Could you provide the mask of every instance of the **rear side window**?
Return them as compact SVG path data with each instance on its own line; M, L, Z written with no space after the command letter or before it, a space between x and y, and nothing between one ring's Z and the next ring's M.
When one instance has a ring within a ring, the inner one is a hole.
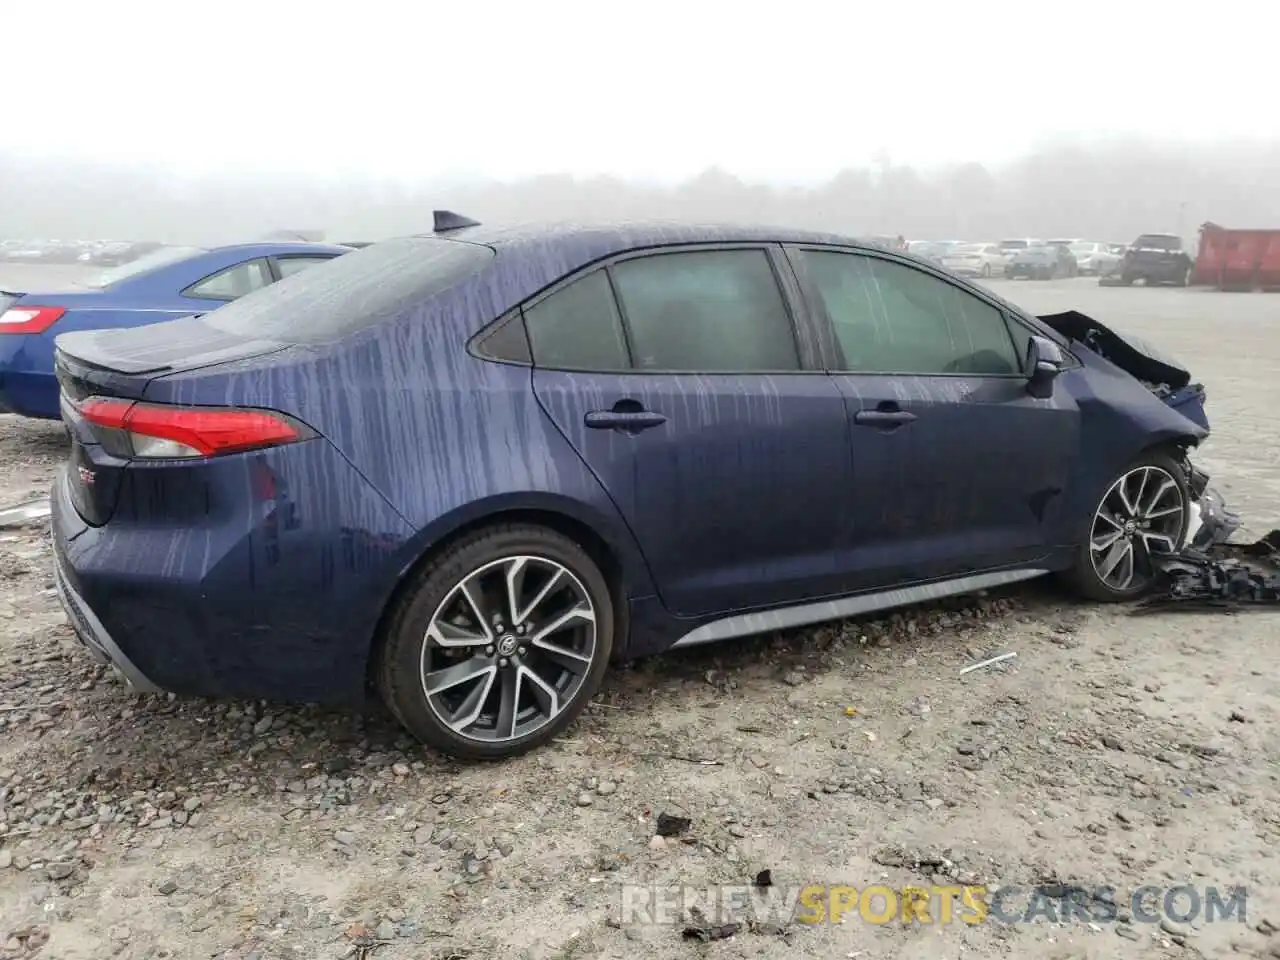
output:
M336 340L384 321L480 272L496 255L490 247L446 239L413 237L386 241L332 259L324 270L303 270L284 283L273 284L205 315L204 322L220 330L250 339L264 339L287 343L312 344Z
M770 372L799 370L801 366L791 320L768 254L760 248L669 253L627 260L610 267L630 336L635 369L705 372Z
M328 262L333 257L290 256L276 257L277 268L282 279L307 268Z
M192 298L218 300L236 300L272 283L273 279L267 261L263 259L253 259L225 269L193 285L185 291L184 295Z
M523 311L535 363L541 367L578 370L611 371L626 369L630 366L620 318L608 278L604 270L598 270L575 281Z

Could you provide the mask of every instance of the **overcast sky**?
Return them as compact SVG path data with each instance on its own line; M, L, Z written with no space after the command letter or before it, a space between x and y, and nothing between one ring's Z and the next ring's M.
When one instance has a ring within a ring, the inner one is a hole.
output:
M219 0L213 4L41 0L9 3L4 9L3 138L5 148L156 161L181 171L233 167L389 174L519 176L551 172L675 180L717 164L744 178L804 182L887 153L893 161L923 165L963 160L998 162L1060 137L1280 138L1280 114L1273 109L1273 47L1280 23L1280 4L1226 0L1211 4L1140 0L1108 5L1068 0L908 0L739 0L415 2L411 0Z

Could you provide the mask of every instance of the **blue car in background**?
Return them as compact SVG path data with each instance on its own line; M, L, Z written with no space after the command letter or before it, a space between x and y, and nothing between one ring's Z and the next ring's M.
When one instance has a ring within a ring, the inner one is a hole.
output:
M59 417L58 389L53 366L54 336L78 330L140 326L209 311L300 270L351 251L348 247L304 242L254 242L207 248L180 246L163 247L130 262L102 272L96 279L55 291L12 292L0 289L0 411L53 420Z
M206 314L142 328L61 334L56 361L72 448L50 494L57 590L81 641L140 690L317 702L357 702L373 687L415 736L454 756L495 759L523 752L563 731L595 693L611 661L830 620L1062 572L1092 600L1128 601L1156 582L1151 558L1221 533L1222 505L1188 455L1207 435L1203 392L1179 363L1079 312L1037 317L921 259L836 236L779 229L635 223L493 229L441 213L434 234L384 241Z

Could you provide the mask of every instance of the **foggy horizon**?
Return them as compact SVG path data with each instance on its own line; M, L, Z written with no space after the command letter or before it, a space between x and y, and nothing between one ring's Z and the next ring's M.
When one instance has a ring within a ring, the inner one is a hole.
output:
M196 34L173 8L147 0L132 0L106 8L81 0L10 10L14 36L58 36L57 70L49 70L45 45L19 44L6 51L7 76L40 79L6 102L4 143L0 145L0 237L15 239L143 239L203 243L251 238L279 229L320 229L334 239L372 239L429 228L431 208L449 208L487 220L635 218L749 220L848 232L962 240L1052 234L1123 241L1145 230L1177 231L1189 239L1202 221L1263 227L1280 220L1280 120L1238 92L1268 89L1272 29L1280 13L1229 0L1193 29L1163 8L1134 4L1093 16L1044 17L1011 0L990 0L981 11L933 0L901 8L852 6L811 0L789 17L716 0L658 0L612 19L584 0L437 9L366 0L358 17L314 17L307 6L227 0Z
M379 177L369 173L325 176L245 171L181 175L160 165L138 166L76 158L34 160L0 152L0 239L123 239L205 244L251 239L282 229L320 230L331 240L371 240L430 230L432 209L449 209L485 221L660 219L743 222L822 229L850 235L901 234L913 239L998 239L1009 236L1062 236L1126 242L1141 232L1175 232L1190 240L1205 220L1239 228L1280 223L1280 140L1263 144L1238 143L1179 147L1131 139L1091 148L1066 141L1001 165L959 163L921 169L891 162L847 168L817 185L800 186L747 179L715 166L672 184L611 176L541 175L503 181L472 176Z

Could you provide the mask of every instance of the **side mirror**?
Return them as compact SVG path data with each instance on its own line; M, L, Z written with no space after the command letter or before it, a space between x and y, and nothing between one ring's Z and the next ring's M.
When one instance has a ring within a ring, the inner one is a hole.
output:
M1029 339L1024 371L1028 382L1028 392L1035 398L1046 399L1052 395L1053 382L1065 367L1065 356L1056 343L1044 337L1033 336Z

